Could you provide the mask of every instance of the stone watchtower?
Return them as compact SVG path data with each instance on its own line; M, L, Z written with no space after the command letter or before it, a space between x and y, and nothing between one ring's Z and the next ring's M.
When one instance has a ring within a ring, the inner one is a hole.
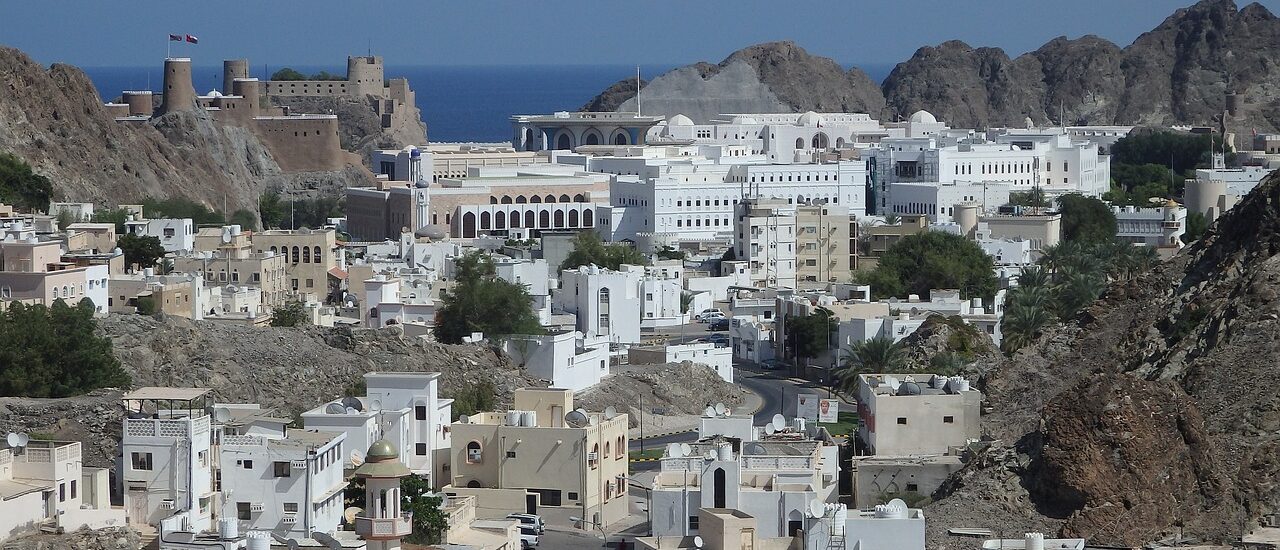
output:
M365 463L356 470L354 476L365 481L365 508L357 514L355 524L357 534L366 541L368 550L398 550L401 546L401 539L412 532L412 514L401 509L400 480L411 473L400 460L398 449L390 442L384 439L376 442L369 448L365 456Z
M228 95L237 95L234 86L235 80L248 78L249 74L249 61L246 59L230 59L223 61L223 84L222 93Z
M163 84L163 92L161 114L174 111L192 110L196 109L196 94L192 84L191 60L187 58L166 58L164 65Z
M358 96L363 95L373 95L379 97L383 96L384 71L383 60L381 56L349 56L347 64L347 87L350 94Z

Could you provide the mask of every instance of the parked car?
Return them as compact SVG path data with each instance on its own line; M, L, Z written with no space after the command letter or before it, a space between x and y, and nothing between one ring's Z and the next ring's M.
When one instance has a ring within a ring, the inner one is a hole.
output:
M760 367L764 370L781 370L785 369L789 366L785 363L776 359L770 359L762 362Z
M707 338L707 341L719 345L728 345L730 342L730 337L725 334L715 334Z
M545 525L540 515L520 513L513 513L506 516L506 518L519 520L522 526L526 526L533 527L539 535L545 533Z
M730 319L722 317L720 318L712 319L709 323L709 330L714 331L727 331L730 327Z
M522 524L519 526L520 532L519 536L522 548L533 548L538 546L540 542L540 536L537 532L536 528Z
M695 320L698 322L707 322L728 317L720 310L718 309L711 308L702 311L695 316Z

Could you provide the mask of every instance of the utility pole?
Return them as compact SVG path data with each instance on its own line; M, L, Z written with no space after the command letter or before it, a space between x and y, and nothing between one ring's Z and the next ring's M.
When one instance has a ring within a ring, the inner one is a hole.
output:
M640 428L640 437L639 441L640 445L640 451L643 456L644 449L644 442L645 438L644 433L644 419L643 396L641 393L639 396L639 413L638 413Z

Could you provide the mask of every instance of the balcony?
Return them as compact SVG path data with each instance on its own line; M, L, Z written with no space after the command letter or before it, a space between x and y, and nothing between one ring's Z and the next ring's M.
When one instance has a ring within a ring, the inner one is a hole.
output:
M412 512L403 512L399 517L387 518L356 517L355 529L357 534L363 538L380 538L403 537L412 533Z

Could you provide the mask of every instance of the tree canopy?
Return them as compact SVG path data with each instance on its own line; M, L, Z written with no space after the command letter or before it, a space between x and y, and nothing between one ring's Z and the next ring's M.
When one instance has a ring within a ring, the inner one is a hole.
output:
M934 231L928 231L903 237L881 256L878 267L873 271L859 273L855 278L861 283L871 285L874 296L906 298L910 293L926 297L932 289L958 289L963 297L993 298L998 285L994 272L992 259L978 245L958 235Z
M594 265L616 270L623 264L632 265L648 265L648 258L641 252L624 243L608 244L603 243L594 231L581 231L576 236L574 242L574 249L559 266L561 270L572 269L586 265Z
M830 332L835 326L831 319L832 311L821 307L807 316L797 316L789 317L786 321L786 337L785 345L791 352L791 356L798 358L815 358L831 344Z
M294 327L309 324L308 315L302 303L297 301L291 301L283 306L274 308L271 315L270 322L270 326L275 327Z
M308 75L289 67L285 67L271 74L270 80L275 81L333 81L346 80L346 76L342 75L333 74L323 70L313 75Z
M130 379L112 353L111 339L95 335L94 304L86 297L73 307L60 299L49 307L11 302L8 309L0 314L0 395L31 397L67 397L104 387L128 387Z
M222 212L212 210L200 203L188 199L180 198L156 199L147 199L143 201L143 212L149 218L190 218L195 226L203 225L224 224L226 219Z
M1116 237L1117 224L1115 215L1107 204L1096 198L1073 193L1061 196L1057 199L1061 216L1062 240L1083 243L1102 243L1111 241Z
M320 197L285 200L276 191L268 191L261 195L258 203L260 216L264 228L290 229L307 228L320 228L327 224L329 218L339 217L343 216L343 200L333 197Z
M498 278L493 260L486 254L480 251L474 251L456 259L456 278L454 287L441 294L441 307L437 313L434 335L441 341L447 343L461 343L463 338L475 332L481 332L488 336L499 336L515 334L541 334L543 330L533 310L527 289L522 285Z
M1166 130L1157 130L1137 129L1120 139L1110 147L1112 172L1115 176L1117 165L1159 165L1166 168L1172 162L1173 171L1182 174L1199 166L1208 166L1212 152L1221 150L1222 141L1219 135L1182 133Z
M132 234L123 234L118 237L116 245L123 252L126 265L131 266L136 265L141 269L154 267L166 253L159 238L155 236L140 236Z
M834 374L841 380L841 386L848 391L856 388L858 374L896 373L904 367L906 360L905 350L901 342L895 342L891 336L877 336L868 340L859 342L847 346L842 350L841 369Z
M1185 224L1185 232L1181 239L1184 244L1188 244L1200 238L1208 230L1208 221L1204 214L1197 212L1190 212L1187 216Z
M53 194L52 182L47 178L33 172L30 166L22 159L11 153L0 153L0 202L11 205L22 210L32 210L47 211Z

